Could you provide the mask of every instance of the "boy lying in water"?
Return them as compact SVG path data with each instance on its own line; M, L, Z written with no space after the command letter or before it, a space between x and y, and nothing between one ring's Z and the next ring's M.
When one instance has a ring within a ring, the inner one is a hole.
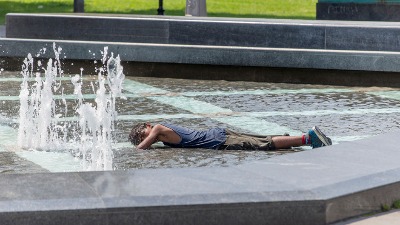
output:
M308 145L315 148L332 145L332 140L316 127L314 127L304 134L300 136L278 135L268 135L264 136L241 133L237 133L227 129L219 128L213 128L206 130L196 130L168 123L160 123L153 126L149 123L139 123L133 127L129 136L129 141L139 149L147 149L153 144L160 141L165 145L175 148L201 148L227 150L275 150Z

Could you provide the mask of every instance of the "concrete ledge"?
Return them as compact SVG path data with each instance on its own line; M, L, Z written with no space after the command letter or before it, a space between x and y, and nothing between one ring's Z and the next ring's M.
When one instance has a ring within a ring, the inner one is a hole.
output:
M216 168L161 169L103 172L57 173L10 175L0 175L0 218L3 224L71 224L79 221L80 224L160 224L253 224L292 224L327 224L380 210L381 205L390 204L395 200L400 199L400 168L398 162L399 155L399 131L371 138L273 158L244 165Z
M16 39L6 38L0 40L0 56L4 60L0 64L1 68L20 70L22 64L22 60L17 61L16 65L10 65L8 58L18 58L22 59L30 53L40 58L47 58L54 57L53 48L54 43L63 48L61 59L85 62L103 59L100 51L103 51L106 45L110 51L120 55L126 66L127 75L142 76L160 76L165 75L174 77L195 78L210 78L206 76L216 77L213 79L244 80L250 79L261 81L279 79L278 82L290 82L331 83L347 85L369 85L396 86L400 85L400 76L396 73L400 72L400 53L396 52L351 51L331 50L293 49L255 48L216 46L177 45L101 42L75 41ZM201 73L194 73L191 77L191 71L201 69ZM329 79L329 74L339 74L333 79ZM146 66L151 68L151 72L143 72ZM286 74L287 79L283 78L282 74ZM68 70L67 62L64 69ZM367 73L373 73L370 77ZM79 72L79 67L75 72ZM349 74L353 70L353 75ZM216 72L221 72L220 76Z
M400 72L400 53L396 52L350 51L330 50L294 49L260 48L229 47L223 46L168 45L156 44L119 43L111 42L68 41L52 40L39 40L0 38L0 57L11 57L24 58L29 53L38 57L48 58L54 57L53 46L55 44L63 49L61 59L86 60L98 60L102 59L101 51L108 46L108 51L119 54L124 61L188 64L213 65L242 66L294 68L350 70L363 71ZM45 48L45 53L40 51Z
M118 42L199 45L281 48L316 49L354 50L371 51L400 51L400 44L397 40L400 33L400 23L359 22L341 21L276 20L266 19L251 19L170 17L131 16L127 15L121 16L86 14L6 14L7 38L72 40Z

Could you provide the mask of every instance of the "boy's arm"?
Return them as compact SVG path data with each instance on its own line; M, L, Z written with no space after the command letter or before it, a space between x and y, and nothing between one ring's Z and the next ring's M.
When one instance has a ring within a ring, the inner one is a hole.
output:
M158 135L159 130L158 132L155 128L155 126L151 131L149 135L137 146L137 149L147 149L158 140Z
M145 149L149 148L152 144L158 141L160 141L172 143L177 144L181 141L181 137L171 129L162 125L158 124L151 129L151 130L149 134L137 147L137 149Z
M149 134L137 147L137 149L147 149L154 143L159 141L161 136L165 136L166 131L166 127L163 126L159 124L156 124L151 130Z

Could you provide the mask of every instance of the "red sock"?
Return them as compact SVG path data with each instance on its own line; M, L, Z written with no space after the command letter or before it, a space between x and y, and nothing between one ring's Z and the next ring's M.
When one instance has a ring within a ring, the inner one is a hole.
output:
M303 145L312 144L310 143L311 141L309 137L308 134L303 134L302 137L302 143Z

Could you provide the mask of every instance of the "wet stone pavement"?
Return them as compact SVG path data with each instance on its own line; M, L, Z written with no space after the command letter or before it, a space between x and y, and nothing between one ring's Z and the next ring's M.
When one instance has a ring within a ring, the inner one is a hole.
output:
M34 163L18 156L16 153L12 152L0 152L0 174L6 174L13 173L11 174L20 173L36 173L49 172L49 171Z
M361 139L399 129L400 113L400 89L371 87L367 88L335 86L240 82L193 80L127 77L124 84L124 93L127 99L119 99L117 103L118 119L116 123L113 164L115 169L196 167L222 167L247 163L281 155L311 149L307 147L298 148L288 151L269 152L255 151L220 151L197 149L175 149L167 148L161 144L156 144L154 149L148 151L136 150L127 141L129 130L135 123L148 121L154 123L166 121L194 128L203 129L219 126L240 132L263 134L282 134L287 132L293 135L298 135L317 125L332 139L334 144ZM4 171L19 171L13 168L13 160L7 160L11 157L32 162L32 172L38 167L46 171L57 172L83 170L80 166L82 159L73 156L68 149L58 149L49 153L41 151L17 149L16 142L18 124L19 102L18 98L21 81L17 72L3 72L0 81L0 131L3 135L0 147L4 154ZM68 79L68 74L62 84L69 110L59 107L59 113L69 118L76 116L74 105L73 87ZM87 76L84 80L85 102L94 102L91 81L96 85L95 78ZM74 129L74 122L69 122L71 133ZM59 162L65 162L68 166L58 166ZM60 105L61 100L55 100Z

